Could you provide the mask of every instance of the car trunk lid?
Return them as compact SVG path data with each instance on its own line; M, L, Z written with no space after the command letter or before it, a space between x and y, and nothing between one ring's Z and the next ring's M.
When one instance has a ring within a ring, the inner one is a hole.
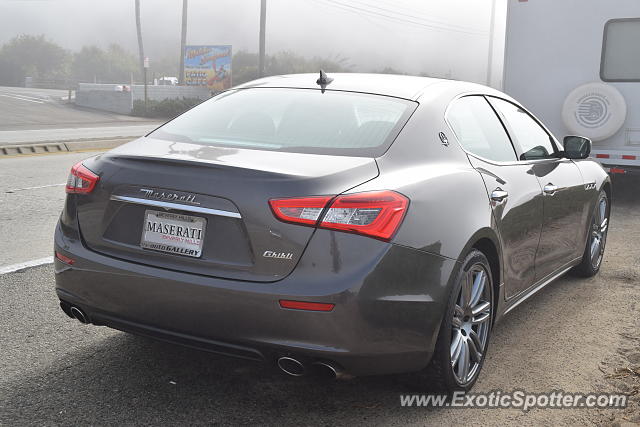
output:
M315 228L279 222L269 208L268 199L277 198L339 194L379 175L376 163L373 158L320 155L219 147L146 138L141 138L105 154L86 161L84 165L100 176L99 184L91 194L77 196L79 226L85 243L91 250L125 260L172 270L232 279L256 281L276 281L289 274L295 267L313 233ZM182 246L179 250L169 253L154 249L162 226L166 232L171 225L180 232L171 239L185 238L186 244L176 245L169 241L167 247ZM198 254L198 235L202 233L201 247Z

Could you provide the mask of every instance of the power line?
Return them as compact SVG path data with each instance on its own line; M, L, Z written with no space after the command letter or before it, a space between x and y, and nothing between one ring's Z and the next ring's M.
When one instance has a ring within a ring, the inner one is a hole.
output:
M349 0L353 3L359 3L360 5L379 10L380 11L419 20L453 29L459 29L465 31L470 31L482 33L484 32L479 29L436 20L429 18L427 18L419 12L415 10L411 10L406 8L396 8L396 10L374 5L362 0ZM405 13L397 10L403 10L411 13Z
M418 26L436 31L447 32L456 32L470 35L483 36L487 36L487 33L479 31L457 29L439 25L429 24L412 19L401 18L399 17L386 14L369 9L348 4L342 3L336 0L322 0L324 5L355 13L361 16L363 14L381 19L398 23L415 25ZM313 0L317 2L321 0Z

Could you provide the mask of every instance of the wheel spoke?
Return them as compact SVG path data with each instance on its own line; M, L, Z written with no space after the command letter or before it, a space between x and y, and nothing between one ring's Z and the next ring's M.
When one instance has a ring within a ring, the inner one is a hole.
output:
M484 313L489 311L491 304L488 302L484 301L479 303L472 308L472 313L474 317L481 313Z
M600 230L601 234L604 234L606 231L608 227L608 220L606 217L601 223Z
M470 331L469 338L470 336L469 342L470 356L473 361L480 364L482 357L482 345L478 336L475 331Z
M460 354L462 349L463 339L462 335L458 331L458 333L454 335L450 348L451 362L452 368L458 362Z
M452 322L452 328L453 326L454 330L458 330L461 328L462 324L462 322L460 318L458 317L453 317Z
M460 300L460 305L463 309L469 307L471 298L472 290L472 274L468 273L463 281L462 286Z
M470 358L469 349L469 345L467 340L462 340L461 352L459 357L457 373L458 378L463 382L466 382L467 377L469 372Z
M474 307L478 302L484 291L485 286L487 277L484 270L480 270L476 275L474 282L473 280L473 285L470 303L470 307Z
M591 260L594 261L599 249L600 241L598 236L593 236L592 243L591 242L590 252Z
M460 306L456 304L454 308L454 316L457 317L463 317L464 315L464 311L461 306Z
M474 325L478 325L484 323L490 319L490 312L488 311L479 314L472 319L472 324Z
M606 201L603 197L603 199L601 199L599 206L600 222L602 223L606 218Z

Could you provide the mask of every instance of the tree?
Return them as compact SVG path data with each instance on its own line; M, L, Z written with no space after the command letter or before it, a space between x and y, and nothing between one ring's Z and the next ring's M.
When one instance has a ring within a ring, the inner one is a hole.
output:
M48 40L43 36L20 35L12 39L0 48L0 83L5 85L22 86L27 76L43 79L63 79L67 77L70 60L70 54L60 46Z
M266 55L265 60L265 75L272 75L298 73L315 73L322 69L328 72L344 72L349 71L350 67L347 58L337 56L325 58L319 57L314 57L309 59L289 51L283 51L272 55ZM240 51L233 55L232 63L233 81L234 85L241 84L258 78L258 54Z
M135 56L128 52L120 46L116 44L111 44L106 51L96 46L85 46L73 56L72 74L75 81L82 82L125 83L130 81L132 72L136 77L139 72Z

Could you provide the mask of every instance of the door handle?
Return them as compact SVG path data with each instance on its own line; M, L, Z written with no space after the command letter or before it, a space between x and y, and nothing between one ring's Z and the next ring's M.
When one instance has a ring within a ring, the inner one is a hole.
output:
M503 190L500 188L496 188L491 194L491 200L495 202L501 203L502 202L508 197L508 192Z
M543 189L544 193L551 196L555 194L558 190L558 186L552 184L552 183L548 183L550 184L545 185Z

